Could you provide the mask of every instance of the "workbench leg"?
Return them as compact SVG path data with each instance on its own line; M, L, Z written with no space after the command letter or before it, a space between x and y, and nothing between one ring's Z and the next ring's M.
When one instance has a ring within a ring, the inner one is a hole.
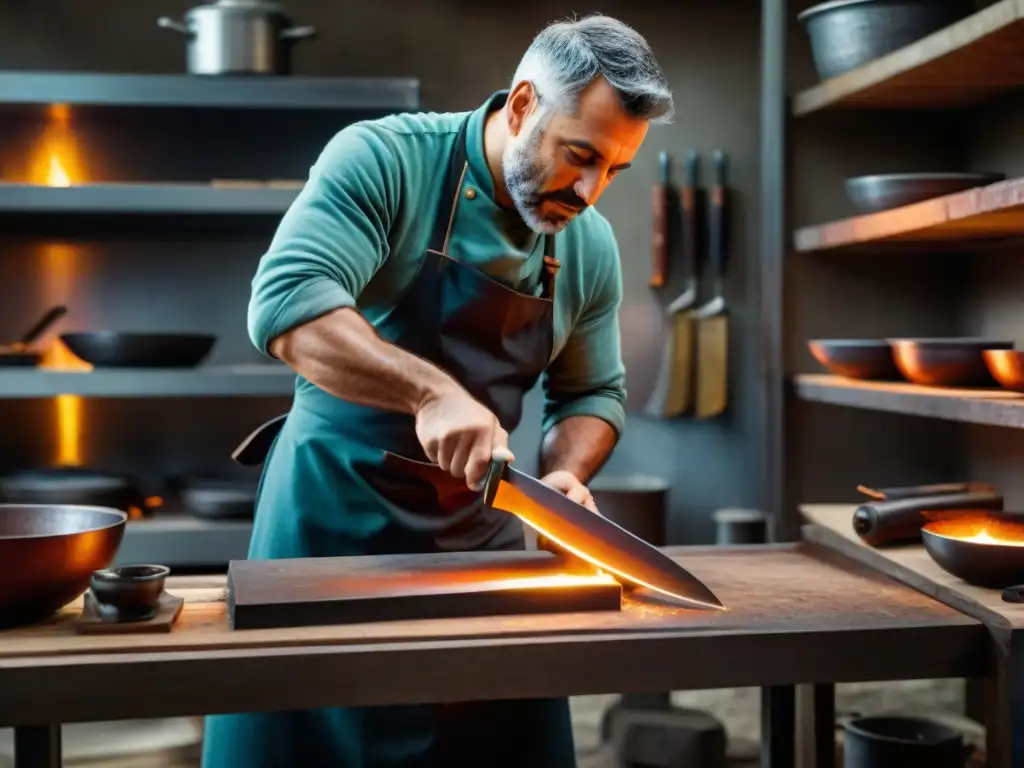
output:
M985 702L986 748L987 768L1017 768L1024 765L1024 630L1010 630L1009 637L992 635L992 672L987 679Z
M14 768L60 768L62 763L61 728L60 723L40 726L23 726L14 728Z
M794 686L773 686L761 688L761 768L790 768L795 765L796 721L796 698Z
M799 764L802 768L835 768L835 686L831 683L800 685L798 703L801 752Z

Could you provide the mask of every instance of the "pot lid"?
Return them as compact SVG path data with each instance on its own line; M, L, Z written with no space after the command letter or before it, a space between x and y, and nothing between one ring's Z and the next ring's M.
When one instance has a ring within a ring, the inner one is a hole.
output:
M283 13L283 7L278 3L267 0L216 0L214 3L198 6L190 10L189 13L206 10L221 10L225 11L232 10L258 11L268 13Z

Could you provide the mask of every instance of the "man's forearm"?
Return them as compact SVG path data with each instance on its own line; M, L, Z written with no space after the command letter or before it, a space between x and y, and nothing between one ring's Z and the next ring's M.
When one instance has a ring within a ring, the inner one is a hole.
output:
M617 441L617 432L606 422L598 417L580 415L568 417L559 422L546 433L541 446L540 463L542 476L557 471L571 472L581 483L587 483L607 460Z
M365 406L413 414L429 396L450 386L459 386L452 377L431 363L381 339L371 325L354 308L343 308L329 313L283 334L269 344L270 352L312 383L336 397Z

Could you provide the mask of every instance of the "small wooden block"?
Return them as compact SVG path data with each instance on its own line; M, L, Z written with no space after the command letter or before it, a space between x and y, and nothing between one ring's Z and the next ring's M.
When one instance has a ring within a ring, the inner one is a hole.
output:
M83 610L75 625L78 634L118 634L141 633L166 633L170 632L183 607L184 599L164 592L161 596L157 613L152 619L132 622L118 622L105 620L100 616L95 599L88 591L84 596Z
M231 561L227 579L227 607L231 629L247 629L484 616L621 610L621 586L610 577L599 574L576 559L541 551L471 552L378 556Z

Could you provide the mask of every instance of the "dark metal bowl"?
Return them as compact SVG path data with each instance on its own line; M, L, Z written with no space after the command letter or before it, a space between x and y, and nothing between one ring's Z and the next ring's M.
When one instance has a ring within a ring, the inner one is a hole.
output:
M845 187L848 198L860 210L867 213L886 210L912 204L977 187L989 185L1005 180L1006 175L999 173L903 173L868 175L850 178L845 181Z
M123 619L141 619L148 618L155 614L170 568L160 565L131 565L118 568L97 570L90 578L90 585L93 596L104 607L110 607Z
M813 6L799 14L798 19L808 35L817 72L822 79L835 77L916 41L973 13L975 9L973 0L834 0Z
M1008 390L1020 392L1024 392L1024 351L1011 349L1007 350L997 349L987 349L982 352L984 361L990 372L999 385Z
M961 338L933 338L929 339L889 339L894 361L899 370L909 382L926 386L994 386L995 382L990 374L982 353L988 349L1013 349L1014 342L989 339Z
M1014 516L1007 513L976 516L972 519L953 519L927 523L922 529L922 539L925 548L934 561L946 572L972 585L1001 589L1024 581L1024 522L1005 519ZM992 540L979 541L969 538L982 533L988 534ZM1017 514L1018 521L1023 517Z
M185 368L197 366L211 351L216 341L216 336L205 334L167 333L145 333L106 331L61 334L60 339L75 356L97 367L112 368Z
M65 505L5 505L0 505L0 626L7 627L29 624L46 618L85 592L93 572L107 567L113 561L122 539L128 514L112 508Z
M867 380L896 380L902 378L894 362L890 345L885 340L855 339L819 339L808 341L809 350L816 360L831 373L848 378Z

